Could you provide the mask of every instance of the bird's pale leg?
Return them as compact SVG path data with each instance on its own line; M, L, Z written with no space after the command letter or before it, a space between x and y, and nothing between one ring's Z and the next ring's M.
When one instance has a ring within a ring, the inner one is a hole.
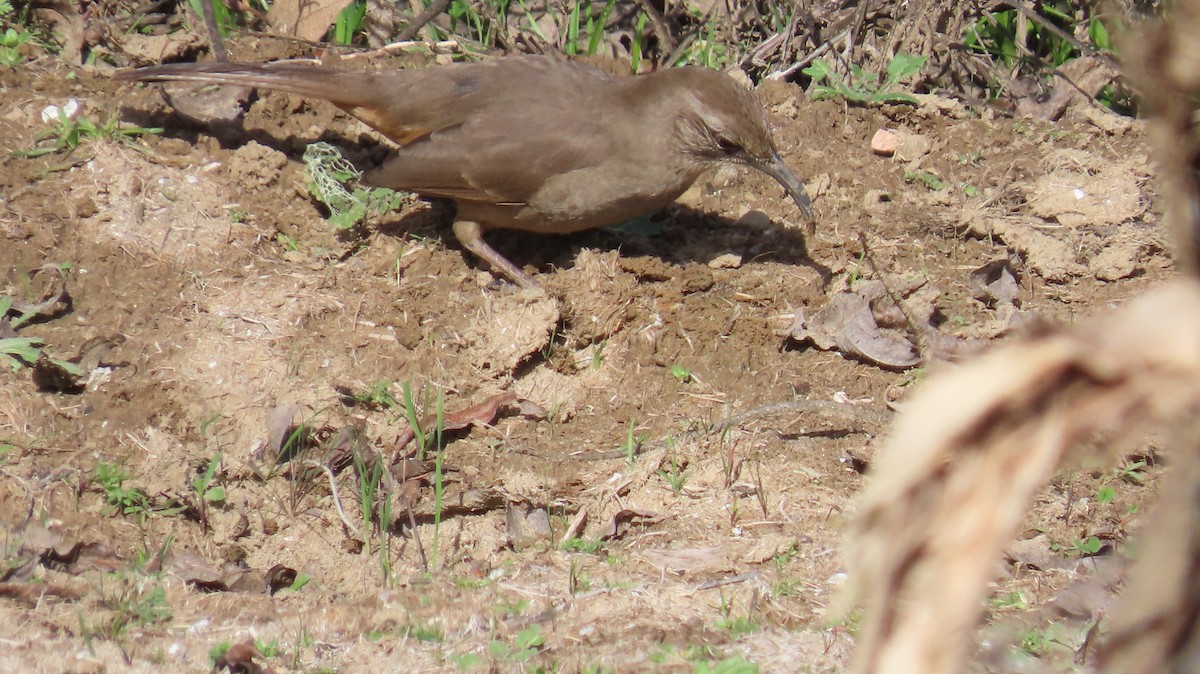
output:
M540 288L537 282L487 244L482 235L483 230L479 223L465 220L454 221L453 228L454 234L461 244L478 257L486 261L492 266L493 270L501 273L518 285L525 288Z

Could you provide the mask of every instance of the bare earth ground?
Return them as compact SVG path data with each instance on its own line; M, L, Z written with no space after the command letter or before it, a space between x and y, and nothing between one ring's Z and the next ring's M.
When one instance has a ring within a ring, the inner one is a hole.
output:
M886 281L923 280L950 334L993 339L1019 314L1069 322L1122 301L1171 275L1141 125L1073 110L1059 123L1006 118L930 98L917 107L848 108L840 102L809 102L796 86L769 83L758 91L777 121L780 150L812 191L820 224L806 237L794 207L767 178L734 172L707 176L668 214L647 226L561 237L493 234L497 247L544 282L549 296L505 286L463 253L427 205L414 201L367 229L362 241L340 237L308 194L299 156L308 142L331 139L367 168L385 152L365 128L329 106L279 94L264 94L223 142L172 115L156 89L118 85L106 71L52 64L0 71L0 271L7 294L38 295L27 274L45 264L69 264L70 305L19 330L66 359L94 338L122 337L102 360L112 371L79 394L40 391L27 368L0 373L0 518L9 570L0 601L0 671L205 671L212 647L255 638L275 671L689 671L736 655L766 671L842 671L853 643L854 617L833 621L823 613L839 583L841 533L877 438L922 373L889 370L788 338L795 312L813 313L836 293L880 273L861 257L860 232ZM1106 590L1063 592L1078 580L1109 581L1110 557L1081 558L1080 543L1095 535L1111 553L1145 515L1161 470L1151 438L1120 463L1062 474L1038 501L997 585L989 618L996 632L978 666L1004 670L1031 653L1067 665ZM266 447L270 415L283 404L325 436L357 427L366 446L390 457L408 427L403 406L349 404L380 381L396 399L407 381L422 415L434 412L440 394L447 415L511 391L524 405L505 404L492 424L446 433L443 520L434 526L435 489L429 480L406 487L417 529L399 504L387 536L364 526L352 467L337 474L337 499L320 469L276 465ZM95 121L111 117L166 126L165 135L134 143L86 142L72 156L17 157L44 128L40 110L73 96ZM1012 252L1020 257L1020 308L984 306L969 285L969 272ZM97 470L116 466L159 512L116 513ZM200 583L209 576L259 578L280 563L311 579L297 590ZM868 143L880 127L909 133L904 159L873 156ZM200 515L194 483L217 454L222 457L212 481L227 495ZM638 456L597 459L596 453L624 450L631 436L645 442ZM559 540L584 513L577 545ZM723 433L703 429L750 411ZM905 175L936 174L943 190Z

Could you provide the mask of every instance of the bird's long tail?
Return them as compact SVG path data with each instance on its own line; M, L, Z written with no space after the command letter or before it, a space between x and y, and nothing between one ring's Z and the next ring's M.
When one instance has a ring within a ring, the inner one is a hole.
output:
M379 105L380 87L373 86L372 78L377 74L363 71L345 71L312 64L294 63L260 64L221 62L166 64L122 71L116 75L117 79L132 81L188 81L251 86L282 91L329 100L344 108L367 108Z

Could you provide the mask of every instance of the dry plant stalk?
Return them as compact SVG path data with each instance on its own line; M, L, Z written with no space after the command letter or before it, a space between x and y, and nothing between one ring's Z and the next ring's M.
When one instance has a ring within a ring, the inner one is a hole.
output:
M1060 464L1095 451L1087 441L1101 431L1111 434L1107 447L1117 447L1165 420L1193 419L1200 404L1200 286L1195 277L1200 262L1200 186L1194 167L1200 165L1200 140L1193 102L1200 97L1200 48L1194 37L1200 28L1200 0L1175 3L1170 21L1153 25L1125 45L1130 67L1158 120L1152 131L1161 164L1166 218L1178 241L1177 259L1185 278L1159 287L1112 314L1066 330L1001 348L979 360L931 379L898 420L891 441L878 456L846 548L851 580L841 598L842 611L860 600L866 607L853 672L946 674L962 671L998 554L1014 535L1031 501ZM1200 468L1195 460L1200 444L1192 437L1177 448L1181 465L1158 507L1165 514L1150 526L1143 560L1135 568L1101 650L1100 672L1192 672L1200 661Z
M1032 499L1067 456L1084 452L1098 432L1112 433L1110 447L1140 435L1152 422L1174 418L1200 401L1200 284L1186 280L1169 283L1131 302L1114 315L1082 323L1071 330L1004 347L970 364L944 373L930 381L899 418L888 446L877 456L872 479L864 493L846 551L851 580L842 602L864 601L866 612L853 671L934 674L959 672L979 618L987 586L1003 546L1012 539Z
M1200 669L1200 525L1200 463L1192 459L1176 467L1152 523L1143 537L1136 572L1127 583L1116 613L1108 628L1109 635L1100 652L1099 672L1115 674L1189 674ZM1192 423L1190 445L1176 448L1196 453L1199 449L1194 432L1198 424Z

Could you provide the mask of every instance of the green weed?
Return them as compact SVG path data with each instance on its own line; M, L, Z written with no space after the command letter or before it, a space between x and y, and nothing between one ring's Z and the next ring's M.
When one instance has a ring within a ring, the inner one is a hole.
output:
M686 383L694 379L693 373L688 369L678 364L673 364L670 369L670 373L675 379L681 383Z
M905 172L904 178L907 183L919 183L924 185L932 191L941 191L946 188L946 184L942 179L931 173L923 171L917 171L915 172Z
M604 35L604 28L616 4L615 0L608 0L603 8L598 9L590 2L584 2L577 0L572 6L567 21L567 38L563 50L567 55L574 55L580 53L579 48L581 29L587 40L583 53L590 56L596 54Z
M124 486L130 475L127 471L116 465L101 461L97 465L93 477L93 481L104 493L106 503L116 512L122 514L145 513L149 511L150 501L146 494L139 488Z
M606 543L598 539L567 538L560 542L560 548L565 551L572 552L577 552L589 554L595 554L604 550Z
M88 626L88 633L115 641L120 639L131 626L145 627L168 620L172 615L170 607L166 601L166 594L163 587L156 585L145 589L140 582L123 581L123 587L117 594L102 597L101 604L112 613L104 622Z
M499 664L504 664L520 666L538 654L544 646L545 639L541 632L541 627L535 624L522 630L515 636L511 645L499 640L492 640L488 646L489 652L494 660Z
M852 102L863 103L902 103L917 104L917 99L911 94L894 90L901 81L920 71L928 57L898 53L891 60L883 77L868 73L860 66L851 63L849 78L841 78L829 62L819 58L802 71L813 79L816 85L813 89L813 99L818 100L840 97Z
M745 660L739 656L732 656L716 662L697 662L693 664L693 674L756 674L760 671L756 664Z
M214 16L218 30L222 37L227 37L231 29L237 26L237 18L226 3L215 0L188 0L188 4L197 16L204 17L204 12L201 2L210 2L214 12Z
M133 126L123 127L118 117L114 115L105 122L97 123L82 115L77 115L78 104L72 99L64 107L50 106L43 112L43 118L52 124L52 128L38 135L35 139L35 145L42 144L42 146L13 153L16 157L33 158L53 153L73 153L84 140L127 140L144 135L162 133L162 128L153 128ZM48 145L44 141L50 141Z
M32 36L29 32L10 27L0 34L0 66L15 68L20 65L26 60L20 49L21 45L27 42Z
M664 480L668 486L677 497L680 494L690 475L686 469L687 465L686 461L682 462L678 461L673 454L669 459L668 467L660 468L657 473L660 478Z
M208 508L210 504L220 504L226 501L226 492L224 488L214 483L214 478L222 460L222 456L218 451L206 464L204 471L191 480L190 486L196 495L195 506L198 512L201 526L204 531L208 531Z
M353 44L355 37L364 30L367 6L364 0L356 0L343 8L334 21L332 40L335 44L348 45Z

